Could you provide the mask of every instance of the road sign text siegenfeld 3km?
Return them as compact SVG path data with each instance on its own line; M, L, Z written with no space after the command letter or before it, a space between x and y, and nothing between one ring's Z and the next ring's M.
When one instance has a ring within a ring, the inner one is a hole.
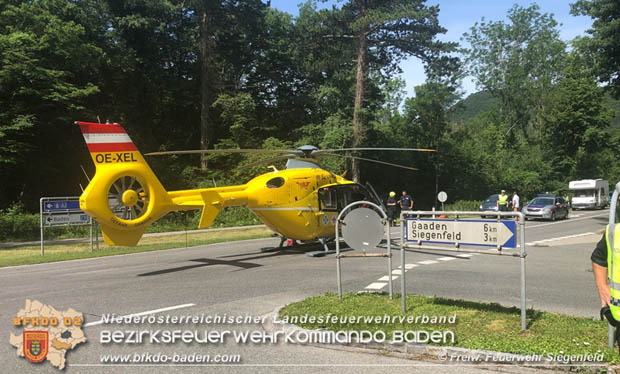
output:
M436 243L447 244L456 244L465 245L516 248L516 222L511 220L503 221L473 220L461 220L457 221L442 219L406 219L406 240L410 242Z

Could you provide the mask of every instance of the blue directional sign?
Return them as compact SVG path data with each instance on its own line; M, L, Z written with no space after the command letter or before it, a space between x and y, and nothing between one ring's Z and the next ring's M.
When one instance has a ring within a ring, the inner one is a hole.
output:
M69 210L78 211L80 210L79 201L77 200L51 200L43 202L43 211L65 211Z
M85 212L80 209L79 202L79 197L43 197L40 201L41 226L46 226L78 225L91 224L91 219Z
M406 219L406 240L411 241L431 243L452 244L479 246L514 248L516 247L516 222L512 220L498 221L468 219L455 221L450 219Z

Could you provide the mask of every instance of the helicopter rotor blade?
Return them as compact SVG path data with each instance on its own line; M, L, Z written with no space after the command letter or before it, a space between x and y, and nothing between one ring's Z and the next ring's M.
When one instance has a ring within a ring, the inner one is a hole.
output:
M288 159L297 156L294 154L286 154L288 155L284 155L266 159L259 160L254 162L243 165L237 168L231 170L232 172L236 172L258 165L271 162Z
M436 152L436 149L414 148L381 148L363 147L361 148L352 148L330 149L318 150L312 153L315 154L322 154L326 152L330 153L331 152L359 151L370 151L368 150L377 151L405 151L428 152Z
M332 153L322 152L318 156L323 156L342 157L361 160L371 162L402 168L415 171L419 170L419 169L407 166L391 163L377 160L359 157L355 156L347 155L336 154Z
M173 155L178 154L201 154L224 153L284 153L289 154L297 152L296 150L277 150L255 149L210 149L208 150L192 150L170 151L162 151L146 153L145 155L148 156Z

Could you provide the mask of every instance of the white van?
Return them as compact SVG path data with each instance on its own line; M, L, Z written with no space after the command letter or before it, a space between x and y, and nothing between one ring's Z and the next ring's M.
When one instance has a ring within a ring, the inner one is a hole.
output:
M597 179L586 179L582 180L574 181L569 182L569 189L572 193L571 205L573 209L584 209L588 208L593 209L601 209L606 207L609 203L608 197L609 195L609 184L607 180Z

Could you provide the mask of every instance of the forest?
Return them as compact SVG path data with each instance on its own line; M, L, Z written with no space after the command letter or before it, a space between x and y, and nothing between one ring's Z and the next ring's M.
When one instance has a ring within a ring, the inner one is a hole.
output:
M461 41L445 42L437 38L447 30L438 22L440 7L421 0L345 0L329 6L309 0L300 5L297 16L273 8L267 0L0 0L0 208L37 212L40 196L78 196L95 171L76 121L121 123L142 153L171 150L245 148L292 149L305 144L327 149L350 147L434 148L436 152L364 152L356 155L419 168L415 172L369 163L325 158L324 167L347 178L371 183L381 195L405 189L413 195L417 208L431 208L438 191L447 191L449 201L479 200L503 188L530 197L542 192L563 192L571 179L604 178L614 184L620 180L620 126L618 118L620 91L620 6L616 0L579 0L572 4L572 14L590 16L595 21L587 34L568 41L561 40L559 23L535 4L525 7L516 5L496 20L481 20L472 25ZM147 159L167 190L240 184L267 170L266 165L232 171L269 154L173 155ZM428 81L415 88L415 96L407 98L399 64L408 57L423 61ZM473 76L480 91L465 98L461 84L463 76Z

